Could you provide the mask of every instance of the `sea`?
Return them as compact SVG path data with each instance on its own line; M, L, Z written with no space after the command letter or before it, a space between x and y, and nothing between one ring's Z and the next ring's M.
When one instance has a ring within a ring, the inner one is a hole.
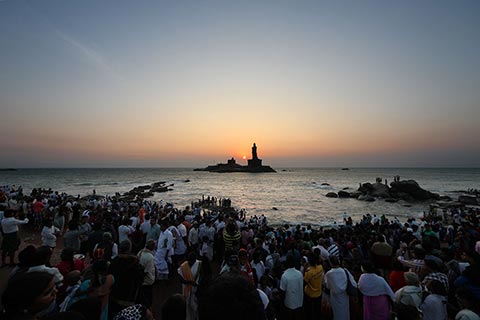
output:
M337 192L345 188L349 191L357 190L359 183L374 182L377 177L390 183L397 174L402 179L412 179L417 181L422 188L444 195L458 197L457 191L473 188L480 189L480 168L352 168L345 170L338 168L276 168L277 173L216 173L196 171L191 168L93 168L70 169L17 169L17 171L0 171L0 185L9 185L22 186L25 193L35 188L50 188L55 191L84 196L92 193L95 188L96 195L113 195L117 192L123 193L137 186L163 181L171 187L172 191L156 194L148 200L169 202L182 209L192 202L208 196L231 199L233 207L246 209L248 216L265 215L270 225L278 225L286 223L297 224L328 225L342 222L344 213L358 221L367 213L402 219L409 217L421 217L429 208L429 203L407 203L403 201L388 203L380 199L373 202L365 202L354 199L329 198L324 195L330 192Z

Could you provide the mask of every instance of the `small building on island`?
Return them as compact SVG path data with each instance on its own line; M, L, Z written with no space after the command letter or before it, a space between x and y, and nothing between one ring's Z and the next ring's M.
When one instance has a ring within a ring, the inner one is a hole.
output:
M194 171L205 171L222 173L233 172L250 172L254 173L261 172L277 172L269 166L262 165L262 159L259 159L257 153L257 148L255 142L252 147L252 158L248 160L247 166L240 165L236 163L235 159L233 157L226 162L228 163L219 163L215 165L211 165L207 167L202 169L203 168L194 169Z

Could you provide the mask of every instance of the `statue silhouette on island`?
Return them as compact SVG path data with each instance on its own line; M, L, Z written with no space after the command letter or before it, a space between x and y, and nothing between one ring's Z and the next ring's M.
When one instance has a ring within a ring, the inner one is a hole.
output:
M255 143L253 143L252 150L252 158L248 160L248 165L244 166L237 164L233 157L226 162L228 163L219 163L216 165L211 165L207 167L202 169L203 168L194 169L194 171L205 171L222 173L239 172L250 172L254 173L265 172L277 172L269 166L262 165L262 159L259 159L257 153L257 147Z
M257 148L255 143L253 143L252 150L252 159L258 159L257 152Z

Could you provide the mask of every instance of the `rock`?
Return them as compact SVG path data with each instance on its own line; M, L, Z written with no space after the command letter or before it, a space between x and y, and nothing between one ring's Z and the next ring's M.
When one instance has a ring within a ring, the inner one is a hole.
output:
M341 190L346 190L350 189L350 187L346 187Z
M153 188L149 191L152 192L164 192L169 191L168 187L166 186L159 186L157 187L151 187Z
M330 184L328 183L323 183L320 185L325 186L330 186Z
M273 207L272 206L272 210L277 211L278 209L279 208Z
M358 198L358 200L364 201L371 202L375 201L375 198L371 196L367 195L360 195Z
M338 192L338 197L341 198L350 198L350 193L346 191L341 190L341 191Z
M389 198L390 196L390 191L388 186L384 184L377 182L376 183L372 185L373 190L371 191L370 195L376 197Z
M338 195L334 192L330 192L325 195L327 197L334 198L338 198Z
M460 197L459 195L458 202L459 202L466 205L477 205L478 203L477 199L475 196L467 195L461 195Z
M354 198L356 199L358 198L363 194L359 191L354 191L350 193L350 198Z
M363 194L370 194L374 189L372 184L367 182L368 183L361 184L358 190L359 191Z
M156 182L152 184L152 187L158 187L163 185L167 182L162 181L160 182Z
M421 188L417 182L413 180L402 180L400 181L395 181L391 183L391 193L393 197L398 198L402 198L396 195L400 193L405 193L412 197L415 200L422 200L439 199L440 195L433 193Z

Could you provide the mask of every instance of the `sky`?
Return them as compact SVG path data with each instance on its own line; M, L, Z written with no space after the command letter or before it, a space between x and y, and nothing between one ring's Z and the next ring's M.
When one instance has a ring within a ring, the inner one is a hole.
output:
M210 1L106 1L0 0L0 167L202 167L234 157L242 164L250 157L252 144L257 143L259 157L274 167L480 167L480 1L284 1L280 0Z

